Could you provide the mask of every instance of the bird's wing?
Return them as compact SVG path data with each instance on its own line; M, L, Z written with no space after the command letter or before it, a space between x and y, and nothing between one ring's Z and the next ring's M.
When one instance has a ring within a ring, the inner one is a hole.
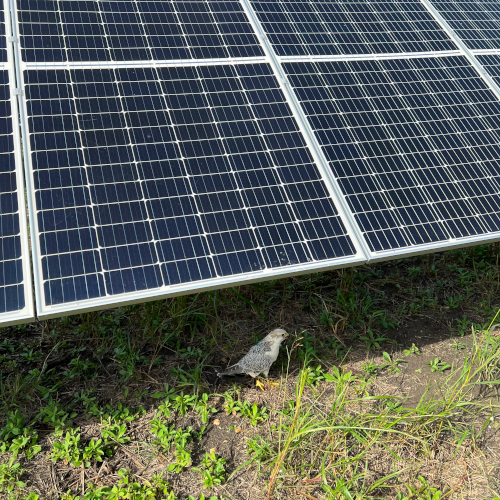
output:
M273 362L270 357L265 354L270 350L270 346L262 343L252 347L248 353L237 363L246 373L256 373L258 374L270 368Z

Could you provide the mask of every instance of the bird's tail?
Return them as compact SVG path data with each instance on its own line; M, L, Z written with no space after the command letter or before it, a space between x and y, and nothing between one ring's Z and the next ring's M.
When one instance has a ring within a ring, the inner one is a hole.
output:
M227 369L227 370L223 372L219 372L217 375L220 377L227 375L234 375L244 373L244 372L241 367L237 364L235 364Z

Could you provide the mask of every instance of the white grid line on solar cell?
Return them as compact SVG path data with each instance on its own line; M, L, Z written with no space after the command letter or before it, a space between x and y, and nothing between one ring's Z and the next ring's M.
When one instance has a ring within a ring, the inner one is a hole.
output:
M75 0L17 0L15 15L16 22L20 28L20 41L22 60L31 62L84 61L92 60L113 62L157 59L162 60L202 59L213 60L229 57L253 57L262 55L260 45L243 13L239 2L232 0L221 2L210 0L191 2L172 0L160 0L155 2Z
M0 307L0 327L28 322L34 319L34 314L31 275L24 192L24 182L23 178L18 116L17 97L12 93L15 86L15 75L12 51L8 39L12 36L10 22L6 22L4 39L7 49L0 49L7 54L7 61L0 63L0 71L8 74L8 83L7 87L10 94L4 102L10 106L10 115L5 117L13 129L9 134L13 139L13 146L12 150L14 170L6 170L4 175L12 175L15 183L15 191L9 194L14 195L16 207L14 211L5 209L4 205L0 202L0 254L9 254L9 248L14 251L19 251L19 255L9 255L3 261L0 255L0 294L2 303ZM5 189L6 181L0 173L0 198L8 193ZM4 17L8 20L8 1L4 0L2 5ZM2 155L0 171L10 162L4 160ZM7 306L7 301L11 302L10 306L17 306L13 307ZM18 300L23 300L24 304L19 304ZM11 203L15 202L12 197Z
M318 55L337 54L411 52L454 50L454 44L429 13L417 0L405 2L343 2L335 1L321 2L315 1L285 2L249 0L265 32L279 56L313 54Z
M471 1L443 1L429 0L433 6L447 22L455 32L463 41L470 50L500 49L500 8L497 2Z
M281 268L277 268L249 273L243 276L219 278L180 285L172 285L155 290L151 289L142 292L128 293L121 295L108 296L93 300L78 301L69 303L63 305L47 307L43 305L43 290L41 290L42 308L39 307L39 311L43 317L47 317L59 315L70 310L84 310L103 307L124 300L128 302L132 302L157 298L167 295L186 293L187 291L210 287L219 287L224 284L229 284L246 280L261 280L278 275L283 275L295 272L294 265ZM358 254L354 256L343 258L328 262L301 263L296 265L303 271L296 271L297 273L304 272L309 269L317 269L335 266L345 266L366 260ZM191 181L197 178L206 182L209 177L205 176L187 176ZM26 151L31 157L31 144L26 144ZM211 237L217 236L218 231L212 231ZM204 216L210 215L210 211L204 210ZM42 268L41 255L38 256L41 268ZM153 200L154 197L148 195L147 199ZM114 65L108 69L117 70ZM87 133L92 130L90 128L84 132ZM261 169L262 171L267 170L271 171L272 169ZM237 133L232 135L237 138ZM98 188L98 183L93 186ZM238 65L242 67L250 65ZM156 70L162 69L160 68L153 68ZM38 234L35 240L38 241ZM196 71L196 67L191 66ZM187 83L183 81L183 86ZM127 126L127 131L131 128ZM101 267L104 268L101 261Z
M435 198L436 195L429 196L430 192L422 179L423 171L430 174L431 170L427 166L432 163L428 160L421 161L422 165L427 165L423 169L413 168L411 162L404 169L402 165L410 159L400 147L401 144L409 148L412 141L420 138L414 131L430 126L433 124L422 121L422 115L419 120L414 117L430 111L432 109L417 105L419 95L416 91L413 96L404 94L404 91L394 92L406 80L401 75L401 80L390 83L388 75L392 74L388 71L382 71L382 64L395 64L396 61L365 62L374 68L368 73L353 69L345 70L351 63L337 63L338 68L341 65L343 78L351 81L351 86L339 81L332 87L333 83L329 84L325 82L330 81L334 72L325 69L327 63L303 63L301 67L310 69L301 75L293 76L292 63L287 66L290 71L289 79L292 85L299 89L299 99L301 94L304 95L304 92L317 92L318 96L324 96L314 103L314 101L304 101L304 98L301 99L306 109L305 113L308 114L311 125L325 148L329 143L321 140L321 135L333 133L335 129L325 129L311 123L320 118L327 121L333 119L335 115L340 127L336 132L344 135L344 138L351 137L351 144L360 150L364 147L377 144L377 136L372 136L378 126L379 130L379 139L387 137L392 145L397 146L393 156L378 157L365 151L365 157L351 164L349 168L354 168L355 164L357 169L362 167L369 169L365 173L362 168L356 176L347 175L347 177L340 174L340 168L347 168L349 162L342 162L330 151L329 157L336 172L336 176L343 185L344 193L349 195L351 207L358 218L364 213L368 215L376 215L376 210L360 211L354 205L361 203L360 207L363 203L363 199L359 196L375 196L372 201L374 204L377 196L380 198L377 203L383 204L380 206L379 220L376 222L380 225L382 215L382 225L386 224L387 232L394 231L399 232L400 241L398 243L401 248L395 251L394 249L375 249L378 252L379 258L387 258L388 254L402 253L404 246L419 246L423 243L428 250L431 247L438 248L440 243L423 241L420 243L408 233L408 224L404 220L410 218L408 213L403 213L408 210L414 210L424 205L425 207L431 207L431 212L435 210L437 200ZM499 209L488 212L488 203L492 203L494 206L496 198L491 197L491 194L500 194L500 184L498 183L498 174L495 180L485 161L482 160L479 154L483 150L476 144L462 142L462 147L457 142L459 139L478 140L473 134L460 135L464 133L460 128L460 120L455 123L450 119L454 110L458 112L461 103L440 103L436 109L439 109L440 113L446 111L449 115L447 119L444 115L439 122L436 122L435 133L422 135L434 148L427 153L428 156L430 152L433 157L435 154L443 154L447 149L443 149L444 140L448 140L448 144L457 144L454 154L459 153L463 147L473 160L476 154L476 163L474 168L483 173L474 177L471 173L468 185L464 178L463 167L459 167L459 170L452 166L450 167L441 160L442 163L437 165L442 172L445 172L449 179L447 187L443 178L430 185L435 192L436 188L443 189L443 186L448 188L453 185L453 191L456 191L455 195L448 199L445 196L444 201L453 201L463 204L461 205L462 214L455 217L466 217L465 207L469 211L468 217L476 219L480 227L473 228L473 227L465 228L460 235L460 230L448 231L448 236L441 242L441 247L448 244L471 244L485 239L499 239L498 227L495 227L491 217L498 219ZM498 130L495 130L495 127L498 129L498 116L500 112L500 105L493 94L489 94L489 101L487 101L488 96L486 92L485 96L486 102L497 111L492 117L488 118L487 108L482 109L484 116L481 114L481 105L479 101L470 103L470 107L475 105L479 111L475 113L478 115L469 119L470 121L478 120L483 123L484 134L493 134L494 139L489 138L493 148L498 149L497 158L493 160L497 161L500 158L500 150L498 147ZM421 170L419 181L407 181L407 188L410 194L412 186L425 195L419 202L415 199L414 208L406 202L401 205L402 200L398 197L404 196L405 185L394 185L390 188L379 183L380 175L385 177L396 176L393 180L395 183L399 174L399 182L402 182L401 175L410 178ZM442 68L436 72L436 79L434 80L427 78L420 82L418 79L411 84L417 88L435 88L436 86L446 84L446 80L443 80L443 69L450 73L453 63L447 68ZM473 73L475 70L469 65L464 58L450 58L448 61L460 60L463 68L469 68L467 72L470 79L463 79L461 84L466 85L472 82L476 85L485 87L479 91L483 93L488 90L478 75L476 76ZM350 102L346 94L344 98L340 95L350 88L352 92L359 94L353 102L363 103L365 109L350 112L345 109L340 111L345 98ZM434 223L438 222L440 225L447 218L443 216L442 206L439 215L437 210L433 217ZM356 194L356 188L350 185L353 181L359 190L359 183L373 185L367 192L364 188ZM376 101L380 101L381 95L377 95L382 89L390 90L392 86L392 91L387 94L385 103ZM382 82L378 85L367 83L375 77L385 79L385 83ZM453 87L448 88L447 94L441 87L440 95L443 100L448 93L451 93ZM427 100L430 96L435 99L438 95L435 91L428 91ZM399 113L401 118L399 124L394 125L394 117ZM369 222L365 217L364 232L367 234ZM337 144L342 147L342 141L347 146L349 141L337 139ZM308 85L298 85L299 81L312 80ZM444 134L441 131L443 127L453 127ZM470 191L480 193L477 197L470 197ZM466 97L467 91L460 92L460 99ZM426 235L421 233L417 237L425 241ZM417 63L407 59L404 63L410 65ZM391 107L389 104L390 99L398 98ZM391 119L384 124L384 113ZM306 112L316 107L318 111L316 113ZM406 70L408 74L415 73L416 69ZM390 214L392 223L384 219ZM346 120L352 126L341 125ZM317 80L326 78L321 85ZM379 170L384 164L387 171ZM486 184L488 187L488 193L486 194L484 192ZM413 161L418 161L414 152ZM468 163L467 170L470 170L472 165ZM353 194L349 194L348 191L354 189ZM484 122L490 121L490 125L485 125ZM413 229L416 229L416 222L413 223ZM375 160L379 167L373 166ZM483 192L481 193L481 183L483 183ZM340 105L336 112L332 110ZM468 232L476 233L472 235L466 234ZM321 113L327 113L323 115L317 113L322 110ZM370 120L375 120L370 126ZM451 153L453 149L446 151ZM357 202L353 205L353 199ZM415 254L414 250L408 250ZM421 93L420 98L425 96ZM436 234L434 235L434 240L436 240ZM444 62L446 59L439 59ZM393 189L393 192L386 190ZM378 143L380 147L383 143ZM485 233L495 233L495 234L485 234ZM300 63L295 66L298 68ZM461 68L460 64L457 68ZM434 169L437 173L438 169ZM462 184L466 187L462 188ZM371 133L367 136L366 133ZM373 245L373 238L372 245Z

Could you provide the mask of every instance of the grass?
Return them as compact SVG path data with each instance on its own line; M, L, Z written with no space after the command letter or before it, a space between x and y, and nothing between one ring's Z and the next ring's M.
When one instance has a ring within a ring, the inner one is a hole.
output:
M500 496L500 476L498 446L498 384L500 369L500 335L490 328L500 307L499 245L495 244L386 263L261 283L0 330L0 498L21 500L182 499L298 499L327 500L396 499L400 500L493 499ZM245 378L219 380L215 371L232 363L275 326L294 333L269 374L276 384L263 393Z

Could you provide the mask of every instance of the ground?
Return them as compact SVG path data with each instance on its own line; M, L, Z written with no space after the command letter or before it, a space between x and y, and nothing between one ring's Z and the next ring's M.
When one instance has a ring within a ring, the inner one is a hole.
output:
M237 500L292 499L495 499L500 493L497 387L500 351L500 330L490 329L500 306L499 245L495 244L378 264L266 282L95 313L84 314L0 330L0 499L159 499L212 498ZM284 328L291 334L271 372L267 390L261 391L249 377L217 378L216 371L235 362L273 328Z

